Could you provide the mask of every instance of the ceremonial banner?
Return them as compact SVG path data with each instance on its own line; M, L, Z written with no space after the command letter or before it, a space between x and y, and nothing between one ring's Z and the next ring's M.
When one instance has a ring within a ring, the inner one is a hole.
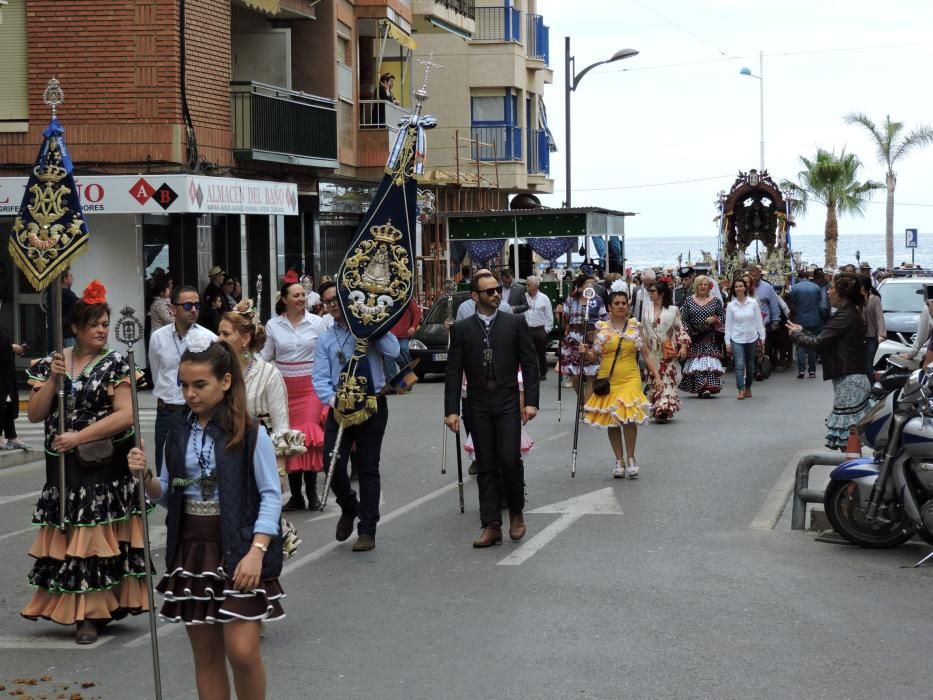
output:
M43 134L44 138L35 165L27 183L21 206L14 223L8 247L11 258L35 290L40 291L47 287L87 248L89 235L83 216L79 194L73 178L73 168L63 137L64 130L55 116Z

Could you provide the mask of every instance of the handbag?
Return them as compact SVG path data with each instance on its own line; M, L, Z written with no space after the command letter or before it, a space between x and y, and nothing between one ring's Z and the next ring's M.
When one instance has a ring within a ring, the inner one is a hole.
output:
M627 329L628 321L626 321L626 325L622 332L619 339L610 370L609 375L603 378L595 378L593 386L593 393L600 396L608 395L610 391L610 379L613 373L621 347L623 338L622 337Z
M76 459L79 465L83 467L97 467L106 466L110 464L114 452L113 445L111 438L106 438L86 443L81 444L76 447Z
M662 357L663 361L671 361L678 357L678 353L673 343L670 339L666 339L661 343Z

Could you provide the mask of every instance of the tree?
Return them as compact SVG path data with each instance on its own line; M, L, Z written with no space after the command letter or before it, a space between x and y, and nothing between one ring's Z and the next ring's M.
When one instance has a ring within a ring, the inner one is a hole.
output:
M875 125L864 113L850 113L844 117L846 123L860 125L870 134L875 143L877 159L886 169L886 265L888 269L893 268L894 254L894 238L893 234L894 218L894 195L896 183L895 163L915 148L923 146L933 142L933 130L928 126L922 126L907 134L902 134L904 127L903 122L892 122L888 114L881 125Z
M811 198L824 205L827 210L824 232L825 250L825 267L832 270L837 266L838 214L864 215L864 207L874 191L884 188L884 184L868 180L860 182L855 178L861 163L856 155L843 152L837 157L835 153L820 148L812 160L802 156L800 160L804 167L798 174L798 182L786 180L781 182L781 189L792 198L792 212L804 214Z

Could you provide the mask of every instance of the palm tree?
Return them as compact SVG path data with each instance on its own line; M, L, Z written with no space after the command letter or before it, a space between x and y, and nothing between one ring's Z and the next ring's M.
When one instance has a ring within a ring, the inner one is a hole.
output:
M884 188L883 184L869 180L858 182L855 175L862 164L856 155L843 152L837 157L835 153L818 148L815 158L799 157L804 167L798 174L798 183L787 180L781 182L781 189L792 198L792 210L796 213L805 213L810 198L826 206L827 212L824 230L825 252L825 268L834 269L837 264L838 214L864 215L864 207L875 190Z
M893 225L894 213L894 195L896 184L896 174L894 170L894 164L905 156L913 149L933 142L933 130L928 126L922 126L903 136L904 124L901 122L892 122L888 114L881 125L877 125L863 113L850 113L844 117L846 123L860 125L868 131L875 143L878 161L886 168L886 188L887 192L886 209L886 262L888 270L893 267L894 251Z

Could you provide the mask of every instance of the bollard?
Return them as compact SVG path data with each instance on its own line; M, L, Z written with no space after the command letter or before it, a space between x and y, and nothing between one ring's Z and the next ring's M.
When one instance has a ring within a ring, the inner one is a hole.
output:
M837 466L849 459L845 454L838 452L821 452L807 454L799 460L796 469L791 524L791 530L804 529L806 524L806 503L823 503L825 491L809 489L809 477L811 468L818 465L825 466Z

